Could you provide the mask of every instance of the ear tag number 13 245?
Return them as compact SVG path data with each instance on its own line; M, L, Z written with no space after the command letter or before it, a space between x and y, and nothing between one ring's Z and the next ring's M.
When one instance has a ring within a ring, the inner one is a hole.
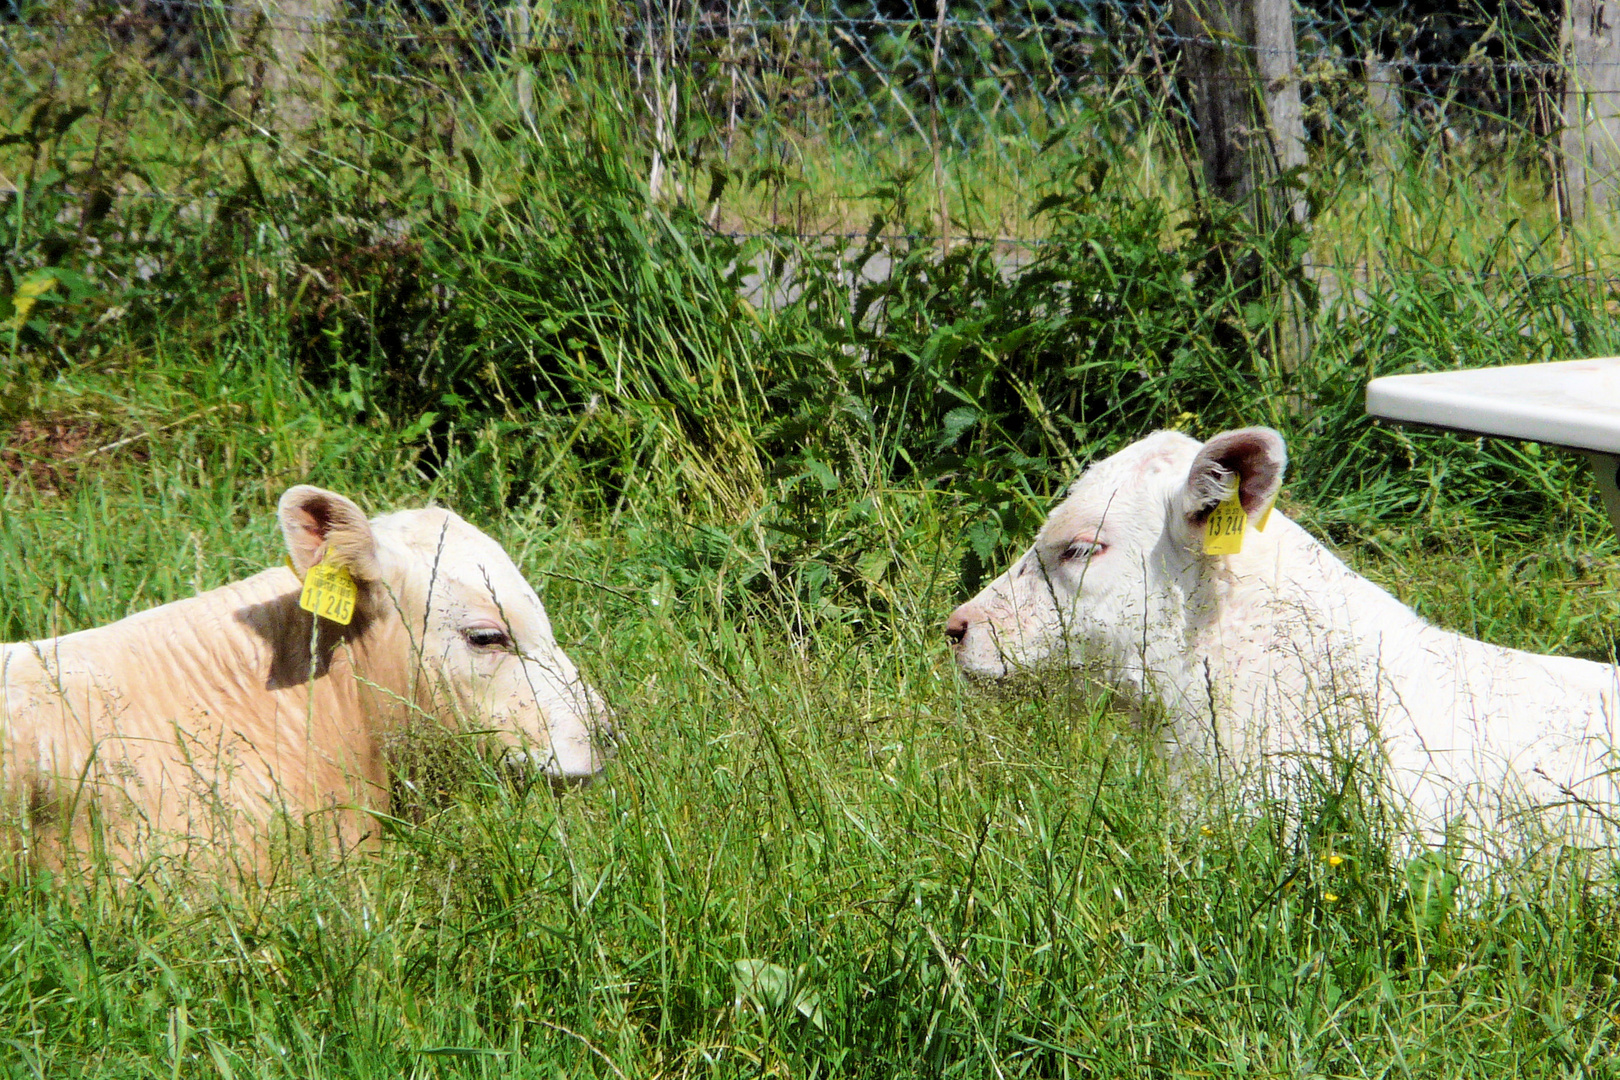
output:
M352 622L357 595L357 588L348 570L344 567L315 564L307 573L299 600L300 607L318 616L346 626Z
M1239 484L1234 483L1226 496L1217 506L1206 521L1203 551L1209 555L1226 555L1240 553L1248 520L1239 498Z

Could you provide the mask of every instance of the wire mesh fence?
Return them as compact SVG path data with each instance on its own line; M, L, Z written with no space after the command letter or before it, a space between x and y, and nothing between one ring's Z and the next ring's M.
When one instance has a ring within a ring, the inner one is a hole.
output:
M966 233L1016 248L1040 243L1027 210L1053 170L1088 148L1128 146L1137 135L1185 132L1191 124L1179 63L1189 39L1172 26L1170 4L1156 0L1056 0L1033 5L977 0L931 6L918 0L656 0L595 6L542 2L469 7L422 0L338 6L324 0L224 4L210 0L138 0L109 4L0 1L0 99L18 103L11 116L0 112L0 188L11 187L2 151L49 115L37 105L68 79L75 43L89 36L133 55L196 99L239 96L255 70L310 71L307 55L324 49L325 78L418 78L424 57L487 80L525 116L590 66L614 69L626 92L620 100L640 138L653 195L685 194L700 205L728 176L770 180L769 219L713 221L738 236L763 228L850 244L864 236L860 215L798 213L794 190L815 186L824 203L895 188L895 176L931 182L938 212L919 215L933 240ZM1563 79L1556 10L1535 3L1480 9L1399 6L1374 12L1320 4L1294 6L1301 86L1311 138L1322 145L1364 137L1369 124L1399 128L1416 141L1522 138L1532 160L1558 128ZM159 171L125 175L111 194L117 197L214 199L217 191L195 182L183 193L167 190Z
M1313 348L1342 383L1390 352L1390 327L1415 326L1402 357L1417 356L1432 325L1466 327L1469 354L1566 356L1561 335L1603 349L1616 296L1610 265L1537 221L1520 230L1507 214L1459 240L1444 215L1490 206L1497 169L1449 203L1429 192L1506 147L1531 162L1554 126L1561 88L1557 50L1529 31L1507 36L1496 23L1383 25L1358 15L1296 9L1299 67L1322 184L1340 150L1370 158L1368 132L1387 131L1407 162L1356 182L1340 204L1412 199L1376 221L1314 218L1307 265L1286 229L1228 227L1174 201L1191 185L1181 53L1191 44L1163 6L1105 0L1029 9L973 0L940 11L851 0L665 6L335 7L134 0L124 6L17 8L0 35L0 170L0 274L62 293L61 318L29 329L34 355L74 358L117 333L167 335L176 318L255 328L241 313L262 311L288 356L357 411L369 400L400 416L500 394L499 371L541 372L560 412L621 392L624 358L655 357L648 398L701 412L727 382L689 376L712 356L776 379L784 402L822 393L794 430L814 431L845 385L921 386L932 432L969 404L963 364L1012 411L1050 391L1065 415L1112 415L1151 386L1179 386L1147 424L1223 408L1234 387L1283 384ZM1097 202L1082 206L1090 153L1156 162L1167 178L1156 191L1114 171ZM282 69L284 96L325 94L325 111L303 130L277 114L265 71ZM1102 349L1126 390L1086 413L1072 403ZM1071 201L1044 217L1031 209L1066 170ZM1001 322L960 366L954 359L991 316ZM1524 186L1539 213L1550 202L1535 175Z
M1177 62L1187 39L1172 29L1168 4L1159 0L1060 0L1024 5L988 0L931 5L918 0L744 0L619 4L588 16L555 2L455 8L425 0L340 7L317 0L254 4L159 0L69 6L0 0L0 49L11 78L35 85L53 76L51 51L40 47L54 34L95 24L160 58L204 50L209 25L248 26L306 41L317 38L396 50L450 45L470 63L525 65L551 55L604 54L623 64L643 87L651 137L668 145L699 132L762 144L783 138L836 140L854 151L882 152L898 140L930 151L985 152L1016 173L1027 167L1028 152L1105 105L1118 114L1123 103L1147 113L1180 110ZM1544 5L1509 4L1493 10L1406 5L1371 12L1326 5L1296 6L1299 72L1313 127L1318 135L1344 129L1370 102L1389 116L1408 115L1460 129L1511 126L1542 133L1554 126L1563 77L1555 12Z

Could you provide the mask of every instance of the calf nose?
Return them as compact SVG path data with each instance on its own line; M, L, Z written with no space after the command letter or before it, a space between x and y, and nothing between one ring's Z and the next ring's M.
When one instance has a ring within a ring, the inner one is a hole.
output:
M959 646L963 641L969 627L969 619L959 610L950 616L944 628L944 633L954 646Z

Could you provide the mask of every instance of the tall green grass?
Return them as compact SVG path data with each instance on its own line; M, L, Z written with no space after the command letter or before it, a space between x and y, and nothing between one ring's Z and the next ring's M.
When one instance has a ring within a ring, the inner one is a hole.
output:
M616 709L625 743L599 782L565 797L495 772L457 738L433 747L440 784L402 787L385 844L345 862L292 850L262 882L227 885L158 864L142 875L20 867L0 881L0 1068L18 1076L775 1076L1608 1075L1615 1052L1617 931L1612 854L1561 852L1487 863L1456 847L1413 859L1393 813L1353 777L1322 777L1291 806L1196 801L1164 769L1153 738L1087 682L1038 682L989 693L957 680L937 627L961 596L1018 550L1076 468L1154 428L1272 423L1290 438L1289 511L1434 622L1507 645L1610 658L1620 561L1582 468L1550 449L1375 427L1361 413L1364 382L1379 373L1614 352L1610 285L1567 275L1612 264L1607 236L1561 229L1533 155L1452 149L1384 129L1318 151L1311 233L1259 231L1196 206L1168 119L1096 111L1087 141L1018 149L1047 181L961 211L953 234L1015 229L1048 241L1018 266L989 243L930 243L938 200L920 148L804 143L775 173L739 154L718 221L765 234L740 238L710 224L705 158L688 155L662 200L649 198L646 108L629 73L589 50L545 52L526 116L510 68L483 69L425 39L399 55L343 54L318 124L287 132L244 117L229 78L147 70L116 48L61 45L59 81L21 102L0 167L27 190L0 203L7 292L55 274L23 325L0 342L0 634L17 641L99 624L279 562L272 507L291 483L323 483L376 512L440 499L499 537L543 594L563 644ZM770 228L771 187L802 198L807 220L871 237L824 246ZM968 201L990 166L954 159L950 187ZM96 199L98 181L182 197ZM859 275L879 255L893 266L879 283Z
M895 613L877 626L827 619L808 638L782 607L727 582L724 566L692 561L678 586L668 561L703 542L637 510L609 530L533 507L489 522L544 591L566 645L617 708L626 742L601 781L565 797L485 772L469 752L451 798L436 797L395 823L382 849L340 866L291 854L260 888L217 889L158 867L135 882L92 873L24 874L5 884L0 1033L18 1075L447 1075L1074 1074L1134 1075L1181 1071L1566 1075L1609 1060L1613 1035L1614 896L1605 859L1468 867L1452 905L1431 901L1448 869L1393 856L1392 821L1355 795L1320 787L1295 807L1192 805L1168 782L1149 733L1135 731L1091 687L1058 683L988 697L956 680L932 630L952 591L920 558L895 583ZM269 548L269 501L242 524L195 507L192 527ZM139 504L104 529L133 525Z

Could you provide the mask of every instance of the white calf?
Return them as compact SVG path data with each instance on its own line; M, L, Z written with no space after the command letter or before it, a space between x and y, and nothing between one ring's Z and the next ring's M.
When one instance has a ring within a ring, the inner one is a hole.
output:
M1143 711L1164 716L1173 760L1253 766L1326 758L1374 760L1385 782L1408 803L1414 823L1432 838L1458 817L1492 830L1524 811L1557 809L1542 821L1560 836L1595 837L1619 810L1613 749L1617 731L1617 673L1612 665L1521 652L1476 641L1429 625L1384 590L1356 574L1283 514L1270 511L1287 462L1282 438L1269 428L1224 432L1203 445L1175 431L1156 433L1087 469L1019 562L951 615L945 628L962 671L994 678L1051 661L1096 669ZM1242 539L1241 552L1205 554L1207 527L1224 501Z

